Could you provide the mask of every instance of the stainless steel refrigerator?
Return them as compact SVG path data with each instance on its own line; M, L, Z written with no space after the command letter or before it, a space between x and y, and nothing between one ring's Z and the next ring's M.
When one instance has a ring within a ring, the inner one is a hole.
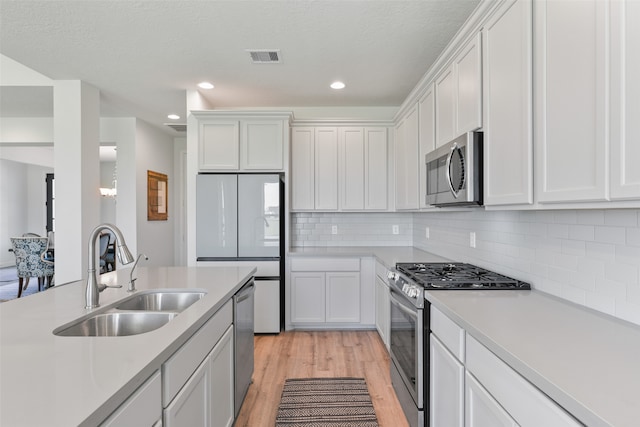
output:
M248 173L244 174L215 173L197 175L196 214L196 253L198 262L216 262L221 265L254 265L258 267L255 279L256 286L255 299L255 333L278 333L284 323L284 282L284 247L283 243L285 224L283 208L284 204L284 183L283 174Z

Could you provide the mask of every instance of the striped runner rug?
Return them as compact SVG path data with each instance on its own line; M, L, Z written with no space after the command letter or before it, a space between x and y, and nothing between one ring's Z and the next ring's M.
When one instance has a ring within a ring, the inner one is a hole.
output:
M305 378L303 379L286 379L284 386L276 420L276 427L378 427L378 423L365 380L361 378Z

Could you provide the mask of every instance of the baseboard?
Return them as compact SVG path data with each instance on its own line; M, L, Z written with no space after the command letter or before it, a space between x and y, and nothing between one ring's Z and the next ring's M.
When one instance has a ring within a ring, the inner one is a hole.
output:
M15 267L15 261L9 261L7 262L0 262L0 268L13 267L11 266Z

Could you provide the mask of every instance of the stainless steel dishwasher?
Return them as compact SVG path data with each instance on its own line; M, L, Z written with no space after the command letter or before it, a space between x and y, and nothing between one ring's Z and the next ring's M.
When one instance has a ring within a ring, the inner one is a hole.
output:
M250 279L233 297L234 305L234 341L235 383L235 394L234 403L235 417L237 417L249 387L252 381L252 376L254 369L254 297L255 287L254 280Z

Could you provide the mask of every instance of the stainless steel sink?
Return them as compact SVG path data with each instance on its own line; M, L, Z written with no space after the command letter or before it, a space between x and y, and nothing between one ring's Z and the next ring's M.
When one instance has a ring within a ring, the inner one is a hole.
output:
M163 312L167 311L174 312L181 312L202 298L207 293L194 291L152 291L154 292L141 293L129 298L115 307L119 310L135 310L157 312Z
M108 312L106 313L98 314L58 330L54 330L54 334L58 336L87 336L91 337L106 336L125 336L141 334L152 331L161 327L178 315L174 312Z

